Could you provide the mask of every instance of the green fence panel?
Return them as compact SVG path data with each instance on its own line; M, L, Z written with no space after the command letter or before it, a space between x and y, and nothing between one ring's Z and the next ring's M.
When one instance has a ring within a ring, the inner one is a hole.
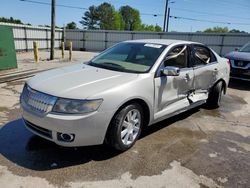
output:
M17 68L17 64L15 48L13 34L12 28L10 27L4 26L0 26L0 70L10 69L13 68Z

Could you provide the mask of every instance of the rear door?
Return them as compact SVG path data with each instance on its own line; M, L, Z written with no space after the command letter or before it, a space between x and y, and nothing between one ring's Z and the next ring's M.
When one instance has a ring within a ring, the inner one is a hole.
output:
M218 72L218 63L216 58L212 51L208 48L202 45L193 45L192 48L192 60L191 60L195 78L194 81L194 87L196 92L207 92L207 90L211 87L212 87L216 80Z

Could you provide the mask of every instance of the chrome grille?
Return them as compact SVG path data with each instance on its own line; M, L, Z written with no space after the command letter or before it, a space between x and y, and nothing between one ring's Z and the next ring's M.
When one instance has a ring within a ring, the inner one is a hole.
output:
M22 106L28 108L34 112L36 113L43 114L44 114L52 110L52 108L56 100L56 97L46 94L36 91L30 88L29 86L25 85L21 96L21 102Z

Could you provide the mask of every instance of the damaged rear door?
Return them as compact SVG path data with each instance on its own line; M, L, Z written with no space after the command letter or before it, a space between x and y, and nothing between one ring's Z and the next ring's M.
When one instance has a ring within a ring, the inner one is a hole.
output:
M190 104L188 97L194 89L194 73L193 69L190 65L190 53L191 51L189 45L179 45L172 48L166 56L159 69L156 76L155 81L155 119L162 117L182 109L189 106ZM167 67L177 67L180 71L178 76L165 76L160 72Z
M211 88L215 82L217 78L218 72L218 65L216 57L214 55L210 49L202 45L193 45L192 48L192 56L191 63L194 70L195 79L194 80L194 86L195 92L192 93L189 98L193 102L195 102L205 100L208 98L208 92L209 88Z

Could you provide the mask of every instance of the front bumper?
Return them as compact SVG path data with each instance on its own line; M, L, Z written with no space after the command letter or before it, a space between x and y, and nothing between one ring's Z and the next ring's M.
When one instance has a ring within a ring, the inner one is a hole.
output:
M230 74L230 78L235 79L250 81L250 69L245 69L231 68Z
M97 145L102 144L105 138L106 132L109 124L113 115L113 111L107 112L100 112L96 111L85 115L61 115L49 113L44 117L40 117L31 112L27 110L23 109L23 119L26 126L30 131L37 135L46 139L54 142L59 145L63 146L72 147L80 146ZM58 139L58 133L62 133L74 135L74 140L71 142L66 142Z
M230 78L234 79L250 81L250 63L249 61L233 60L231 58L230 62L231 66L230 73Z

